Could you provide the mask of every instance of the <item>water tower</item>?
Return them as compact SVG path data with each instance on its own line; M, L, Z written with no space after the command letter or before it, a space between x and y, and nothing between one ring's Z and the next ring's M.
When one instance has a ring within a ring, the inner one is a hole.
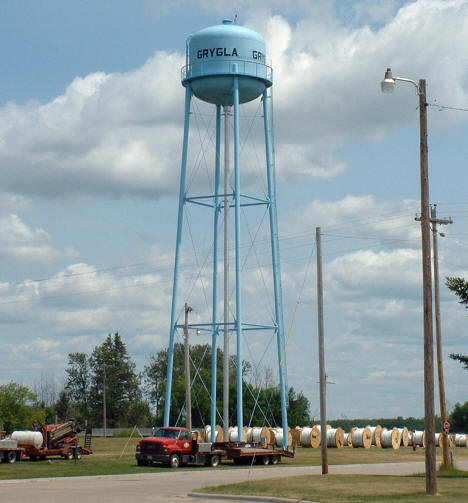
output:
M242 334L246 331L271 330L276 334L283 433L287 431L286 394L286 379L281 284L280 276L274 165L272 110L272 70L266 63L265 43L261 34L225 19L222 24L202 29L187 39L186 50L186 65L182 70L182 84L185 88L185 117L180 182L178 217L167 375L164 425L168 426L170 414L175 331L183 327L177 319L180 252L185 208L187 204L199 204L211 209L207 214L213 225L213 258L212 307L211 320L206 323L196 324L197 328L210 332L212 341L211 384L211 441L215 441L216 409L216 378L218 337L223 332L225 337L225 353L229 357L226 342L229 333L236 334L236 350L237 362L243 362ZM241 207L244 211L255 205L263 205L268 208L274 294L274 323L264 323L260 320L244 320L242 305L241 230ZM187 198L186 181L191 103L193 97L216 106L216 130L214 178L214 192ZM243 193L241 189L240 142L240 126L239 121L240 105L254 100L262 98L267 188L267 197ZM226 229L230 220L230 207L234 209L235 261L235 315L231 321L226 306L226 288L228 263L226 259ZM218 312L218 247L219 243L218 222L221 212L224 216L225 232L225 251L224 272L225 307L223 320ZM237 394L237 431L241 433L243 426L242 379L242 369L238 368L236 380ZM221 134L222 108L224 113L224 175L224 191L220 189L221 169ZM228 180L231 133L233 137L233 188L229 189ZM233 134L227 125L232 108ZM286 448L288 435L283 434L283 443ZM225 424L227 419L225 410L223 415Z

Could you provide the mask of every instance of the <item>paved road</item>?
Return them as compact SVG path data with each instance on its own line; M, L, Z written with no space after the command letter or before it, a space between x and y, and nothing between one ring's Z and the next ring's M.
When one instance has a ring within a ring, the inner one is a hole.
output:
M89 503L143 503L148 502L157 503L161 502L174 503L198 503L206 500L195 498L189 498L186 494L206 486L276 477L312 474L320 474L321 466L295 467L274 466L276 467L260 467L252 469L231 469L227 470L205 469L190 471L182 471L170 470L166 472L105 476L38 479L0 481L0 501L15 501L29 503L50 503L59 502L76 503L85 501ZM330 466L329 474L348 474L403 475L424 471L424 462L339 465ZM465 461L463 468L468 470L468 461ZM213 503L219 500L208 500Z

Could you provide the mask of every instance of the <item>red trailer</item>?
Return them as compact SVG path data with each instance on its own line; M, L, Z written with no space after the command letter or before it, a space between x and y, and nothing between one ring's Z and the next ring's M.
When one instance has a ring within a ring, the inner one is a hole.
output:
M25 440L21 440L21 435L17 435L18 439L18 445L22 447L24 451L24 456L28 456L30 460L45 459L52 456L58 456L67 459L81 459L82 455L92 454L91 447L91 430L86 431L84 447L79 445L77 434L81 431L75 422L70 420L62 424L55 424L43 425L40 431L42 434L42 444L40 445L29 443L25 434ZM13 437L17 433L24 433L22 432L14 432ZM33 432L23 432L27 434Z

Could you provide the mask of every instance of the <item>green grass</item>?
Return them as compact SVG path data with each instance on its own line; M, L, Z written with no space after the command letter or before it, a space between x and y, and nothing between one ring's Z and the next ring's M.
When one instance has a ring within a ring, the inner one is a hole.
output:
M205 488L202 492L213 493L221 493L241 495L266 495L316 501L323 503L360 503L364 501L368 503L416 502L428 499L425 493L425 481L423 477L409 477L358 475L330 475L324 476L318 475L312 476L303 476L271 479L216 487ZM468 478L464 477L439 478L438 483L439 495L436 499L437 503L466 503L468 493Z
M161 465L154 465L146 467L137 467L135 459L135 448L139 438L132 438L129 442L125 453L120 457L128 438L94 438L92 448L94 453L76 462L64 460L60 458L52 458L48 460L31 462L27 460L11 465L0 463L0 480L51 477L145 473L165 471L169 469ZM345 449L329 449L329 464L376 463L414 461L424 461L424 449L419 449L415 452L408 448L396 451L373 448L369 450L345 448ZM283 458L282 466L304 465L321 465L320 449L302 449L298 448L294 459ZM468 459L468 449L456 449L454 455L458 458ZM224 462L218 469L243 468L234 466L232 462ZM204 470L208 468L197 466L180 468L183 470ZM254 466L255 469L262 469L262 466ZM440 453L438 448L438 457Z

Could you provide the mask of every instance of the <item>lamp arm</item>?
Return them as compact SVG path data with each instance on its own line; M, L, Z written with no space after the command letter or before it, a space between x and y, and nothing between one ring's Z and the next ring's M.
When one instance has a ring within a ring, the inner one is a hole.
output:
M417 83L414 80L406 78L394 77L393 76L393 80L398 81L408 82L414 85L415 86L417 95L419 95L419 87Z

